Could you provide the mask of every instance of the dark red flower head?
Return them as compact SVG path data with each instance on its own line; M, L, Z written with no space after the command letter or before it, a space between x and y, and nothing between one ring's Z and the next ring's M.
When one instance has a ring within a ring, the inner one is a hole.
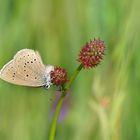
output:
M67 74L66 70L60 67L56 67L55 66L54 71L51 72L51 75L52 83L57 86L65 84L68 80L67 78Z
M90 68L94 67L99 64L102 59L104 54L105 46L104 42L99 39L94 39L92 42L92 40L83 47L80 52L78 61L82 63L80 64L82 64L84 68Z

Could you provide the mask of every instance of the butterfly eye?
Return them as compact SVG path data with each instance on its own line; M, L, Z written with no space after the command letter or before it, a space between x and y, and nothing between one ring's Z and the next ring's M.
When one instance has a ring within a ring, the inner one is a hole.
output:
M50 85L44 85L45 90L46 89L49 89L50 87Z

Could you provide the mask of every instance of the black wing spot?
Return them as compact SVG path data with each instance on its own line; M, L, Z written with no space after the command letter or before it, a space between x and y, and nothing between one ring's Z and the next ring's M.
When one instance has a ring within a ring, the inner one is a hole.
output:
M24 68L24 73L26 71Z
M30 62L33 63L33 61Z
M26 77L30 76L28 75L27 73Z
M36 61L36 59L33 60Z
M26 62L29 63L29 62L30 61Z

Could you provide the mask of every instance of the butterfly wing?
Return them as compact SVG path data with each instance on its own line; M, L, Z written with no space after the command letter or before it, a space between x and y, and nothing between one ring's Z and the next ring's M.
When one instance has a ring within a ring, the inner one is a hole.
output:
M1 69L0 74L0 78L10 83L17 84L18 86L21 82L22 84L20 85L23 85L27 83L21 79L16 70L14 67L14 64L12 59L10 62L9 62Z
M0 78L8 82L19 85L30 86L38 87L39 86L43 86L45 83L44 76L45 70L45 66L42 62L41 58L38 52L33 51L35 50L28 49L24 49L20 51L19 51L10 62L5 65L0 72Z

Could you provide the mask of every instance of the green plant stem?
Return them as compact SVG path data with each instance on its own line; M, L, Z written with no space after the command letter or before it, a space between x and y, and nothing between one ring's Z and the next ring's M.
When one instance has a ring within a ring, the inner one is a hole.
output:
M63 95L62 94L58 102L54 116L52 123L50 134L49 140L54 140L55 136L56 127L59 116L59 115L63 102L65 96Z
M82 64L78 66L78 67L72 75L69 82L68 82L64 88L66 89L64 90L69 90L70 87L72 83L76 78L79 73L83 67Z
M54 116L52 122L52 127L51 125L49 140L54 140L55 136L56 129L57 123L59 116L59 112L60 114L61 109L65 96L67 93L67 92L69 89L73 81L74 81L81 70L82 69L82 65L79 65L78 67L72 75L69 82L63 87L62 88L62 94L60 98L56 107L56 112L55 110Z

